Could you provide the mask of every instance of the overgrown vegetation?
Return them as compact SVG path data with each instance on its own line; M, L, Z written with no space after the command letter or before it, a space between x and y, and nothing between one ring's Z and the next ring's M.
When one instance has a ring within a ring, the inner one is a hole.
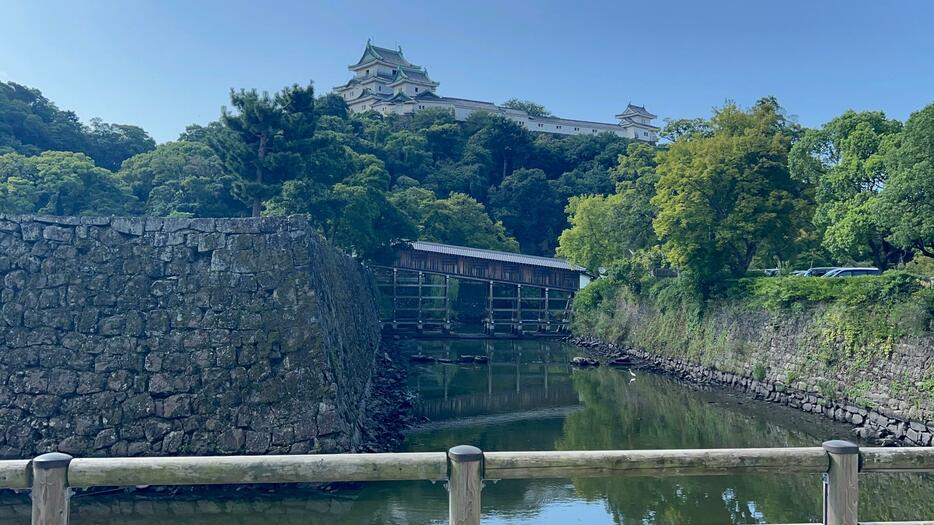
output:
M770 339L796 353L797 362L788 363L780 379L791 386L803 378L814 381L815 374L845 379L847 387L838 393L836 383L824 378L811 383L826 400L843 397L868 409L873 404L867 394L874 385L859 377L890 357L897 343L913 338L917 341L934 341L934 290L926 279L904 271L889 271L880 276L849 278L771 277L743 278L724 295L704 298L691 280L678 278L644 280L636 290L621 278L605 277L583 291L575 302L574 330L666 355L681 357L716 369L748 374L761 382L769 375L768 348ZM934 400L934 368L919 378L917 373L889 385L890 394L918 406L925 397ZM797 342L785 343L786 338Z

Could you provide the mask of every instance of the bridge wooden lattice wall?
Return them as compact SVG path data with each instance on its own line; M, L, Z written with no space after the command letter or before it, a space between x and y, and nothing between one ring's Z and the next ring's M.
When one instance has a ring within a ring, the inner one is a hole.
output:
M377 266L373 268L381 295L381 321L384 327L395 330L438 331L451 334L460 321L455 308L455 285L459 290L464 283L485 286L485 293L481 329L483 334L494 335L505 331L513 335L530 334L559 334L567 332L571 321L571 305L576 291L560 288L532 285L429 271Z
M460 292L465 287L483 287L482 291L474 288L472 296L476 306L473 317L481 317L481 330L486 336L506 331L514 335L563 333L568 330L571 318L571 303L576 292L589 277L585 269L561 259L542 257L418 241L396 245L394 259L391 265L373 267L383 300L381 311L383 325L392 329L437 330L448 333L463 320L464 311L458 312L453 303L456 299L464 306L464 297Z

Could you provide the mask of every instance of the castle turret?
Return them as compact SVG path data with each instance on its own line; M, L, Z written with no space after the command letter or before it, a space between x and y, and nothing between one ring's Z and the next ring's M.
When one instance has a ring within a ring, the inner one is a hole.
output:
M351 111L358 112L376 109L388 112L384 103L391 102L397 104L427 93L433 93L439 84L430 79L425 69L409 62L404 56L401 47L395 50L374 46L369 39L360 60L347 68L355 74L346 84L334 88L335 92L343 97Z
M657 141L657 131L660 129L651 123L658 116L646 110L644 106L639 106L629 103L624 111L616 116L619 121L619 125L632 130L633 134L632 138L653 142Z

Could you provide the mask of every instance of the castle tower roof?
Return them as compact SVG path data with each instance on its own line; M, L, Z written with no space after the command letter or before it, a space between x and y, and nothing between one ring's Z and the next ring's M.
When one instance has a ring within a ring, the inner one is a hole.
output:
M401 47L395 50L374 46L368 38L368 40L363 54L356 64L350 66L351 69L357 68L375 61L380 61L390 65L404 67L415 67L404 58Z
M644 106L637 106L633 104L629 103L625 111L615 116L619 119L623 119L631 117L638 116L647 118L652 119L657 118L657 115L653 114L646 110Z

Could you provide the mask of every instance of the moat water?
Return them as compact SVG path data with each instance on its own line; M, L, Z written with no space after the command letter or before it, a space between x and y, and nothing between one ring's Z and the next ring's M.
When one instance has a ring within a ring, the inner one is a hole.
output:
M575 349L557 341L408 341L403 352L453 358L463 354L488 354L491 362L481 365L411 364L408 385L417 396L416 409L421 423L406 436L406 451L442 451L459 444L473 444L487 451L815 446L830 438L850 438L849 428L814 416L721 391L703 391L644 370L610 369L573 369L567 364ZM821 517L821 480L819 475L575 479L486 483L482 498L483 524L722 524L819 522ZM447 519L447 493L440 482L391 482L343 487L332 493L296 490L221 494L210 492L174 496L113 493L95 496L79 495L72 500L72 524L194 525L199 524L251 525L386 524L442 524ZM861 520L934 519L934 476L869 474L861 476ZM0 525L29 524L29 508L25 496L0 497Z

